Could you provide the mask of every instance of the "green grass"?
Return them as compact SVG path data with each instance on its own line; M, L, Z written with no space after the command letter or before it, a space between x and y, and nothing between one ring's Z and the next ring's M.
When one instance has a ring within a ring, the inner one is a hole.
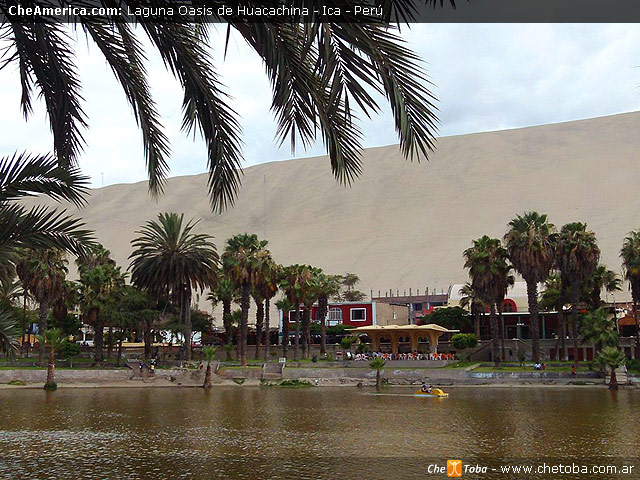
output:
M458 361L458 362L451 364L441 368L453 369L466 368L476 364L480 362L466 361Z
M261 386L276 386L286 388L305 388L314 386L310 382L297 380L298 379L286 379L281 381L272 382L261 380Z

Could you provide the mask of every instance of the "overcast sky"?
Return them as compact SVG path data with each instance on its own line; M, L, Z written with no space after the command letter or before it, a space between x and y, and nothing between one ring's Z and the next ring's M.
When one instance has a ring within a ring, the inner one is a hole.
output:
M640 106L640 25L567 25L419 24L402 34L423 59L439 102L440 134L444 136L565 121L638 110ZM93 185L109 184L145 180L146 174L140 134L125 98L102 57L81 37L77 52L90 128L84 134L87 144L80 163L83 171L91 176ZM270 113L270 89L261 63L237 35L232 37L226 60L222 58L224 27L212 35L217 67L233 99L233 106L241 116L245 142L245 166L292 157L288 144L279 149L274 139L275 124ZM164 69L159 57L150 52L149 71L154 95L172 146L171 175L197 174L206 171L206 151L202 142L188 137L181 132L181 92L178 84ZM42 105L28 122L23 121L19 107L20 90L15 66L0 71L0 156L25 150L36 153L51 151L52 142ZM365 147L398 143L389 111L386 107L378 117L362 123ZM296 157L325 154L320 144L308 151L296 151Z

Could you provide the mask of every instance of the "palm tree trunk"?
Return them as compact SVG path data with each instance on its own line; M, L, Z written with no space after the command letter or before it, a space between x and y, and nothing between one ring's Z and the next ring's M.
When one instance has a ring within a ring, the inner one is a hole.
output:
M113 349L113 327L109 325L108 336L108 342L107 359L110 360L112 355Z
M150 322L145 322L144 333L143 332L144 339L143 337L144 343L144 359L151 359L152 341L152 330Z
M38 331L39 335L44 335L44 333L47 329L47 323L50 306L48 301L41 301L39 305ZM43 360L45 349L44 342L41 342L39 350L39 362L40 366L43 366Z
M299 355L300 333L300 328L299 309L298 304L294 304L295 331L294 342L294 360L299 360Z
M498 319L496 314L496 310L495 303L491 303L490 308L490 326L492 338L492 355L495 368L500 366L500 353L499 332Z
M100 313L98 309L94 308L89 311L90 324L94 326L94 362L98 363L102 362L103 358L103 345L104 341L103 328L104 327L102 319L100 317Z
M205 377L204 381L203 388L211 388L212 384L211 383L211 373L212 375L211 368L211 362L208 361L205 373Z
M323 356L326 354L326 319L328 304L328 297L322 296L319 300L319 310L318 312L320 324L321 339L320 350L320 355Z
M270 301L267 297L264 302L265 321L264 330L264 360L266 363L269 359L270 339Z
M242 284L241 313L242 311L239 340L240 346L241 364L244 368L247 364L247 343L248 321L248 317L250 305L250 285L247 283Z
M578 313L579 291L579 282L575 279L571 284L571 302L572 334L573 338L574 356L574 360L573 364L577 369L578 365L578 341L579 343L578 334L579 330L578 321Z
M498 309L498 313L500 333L501 361L506 361L504 339L505 341L505 329L502 304Z
M609 385L609 390L618 390L617 376L616 375L615 368L611 368L610 380Z
M304 358L310 358L311 339L310 322L311 308L309 305L303 312L302 324L303 332L303 347L304 345L303 354Z
M120 336L118 343L117 360L117 368L118 366L119 368L122 355L122 348L124 332L121 329Z
M380 369L377 369L376 374L376 389L379 390L381 385L381 373Z
M638 314L638 304L637 299L633 298L633 303L634 317L636 325L636 346L638 351L638 355L640 355L640 320Z
M256 335L255 358L256 360L260 358L260 346L262 338L262 333L264 317L264 304L262 300L256 302Z
M288 349L290 332L290 320L288 313L283 311L282 342L282 347L283 357L286 358L288 353Z
M20 347L20 356L22 356L23 352L24 343L25 343L26 321L27 296L26 291L26 290L22 292L24 296L23 299L23 310L22 327ZM28 347L27 349L27 357L28 355Z
M185 358L186 362L190 362L192 358L192 350L191 339L192 335L191 314L191 286L184 286L183 299L184 299L183 306L183 315L185 344Z
M527 291L530 319L531 334L532 354L532 361L535 363L539 363L540 357L540 349L539 344L540 334L539 327L537 283L535 281L527 280Z
M233 337L231 319L231 302L226 300L223 303L223 323L225 331L225 342L229 345L233 343Z
M480 330L481 332L480 325L480 317L479 312L480 314L478 307L474 307L472 302L472 307L471 307L473 311L472 315L473 315L474 328L474 332L476 336L477 339L480 340Z
M55 353L54 349L50 347L49 351L49 355L47 375L47 379L45 384L45 388L50 387L54 387L55 383L54 375L55 365Z

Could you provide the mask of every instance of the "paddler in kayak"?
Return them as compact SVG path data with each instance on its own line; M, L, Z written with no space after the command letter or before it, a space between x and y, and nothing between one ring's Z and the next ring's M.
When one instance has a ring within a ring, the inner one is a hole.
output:
M427 387L425 382L423 381L422 383L421 392L429 394L432 394L433 388L432 386Z

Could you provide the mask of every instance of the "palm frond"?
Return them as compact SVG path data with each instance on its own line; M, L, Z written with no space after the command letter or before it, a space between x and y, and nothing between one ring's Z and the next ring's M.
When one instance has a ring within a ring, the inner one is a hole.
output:
M162 192L164 180L168 176L169 169L166 159L170 154L168 140L162 129L157 110L151 95L144 63L146 58L140 42L133 34L130 26L126 23L119 23L115 25L109 25L94 17L83 17L82 26L101 51L122 87L143 135L143 142L149 178L149 190L154 195Z
M19 342L19 337L20 335L18 323L12 312L7 310L0 310L0 352L4 353L8 355L13 355L17 350Z
M26 23L10 18L13 35L12 42L18 56L22 89L22 109L26 118L32 111L31 98L34 84L44 99L50 125L54 140L54 148L59 164L65 167L76 164L84 142L80 129L87 126L81 103L80 83L74 62L75 56L63 25L44 16L39 22Z
M0 210L0 255L18 248L48 248L55 247L62 248L76 255L82 255L85 248L93 243L92 232L84 228L84 223L73 217L66 214L66 210L54 210L41 205L28 209L20 205L10 205L4 204Z
M84 198L88 191L88 177L84 176L77 167L73 166L63 169L51 155L38 156L25 153L16 154L12 156L0 158L0 203L20 198L42 194L46 195L57 201L66 200L79 207L85 204Z
M236 113L227 103L228 95L224 92L198 29L192 24L175 22L163 23L142 22L142 26L152 42L157 48L165 64L181 83L184 91L183 108L183 129L191 134L200 133L205 140L208 148L209 192L214 210L223 211L234 203L242 172L241 129Z

